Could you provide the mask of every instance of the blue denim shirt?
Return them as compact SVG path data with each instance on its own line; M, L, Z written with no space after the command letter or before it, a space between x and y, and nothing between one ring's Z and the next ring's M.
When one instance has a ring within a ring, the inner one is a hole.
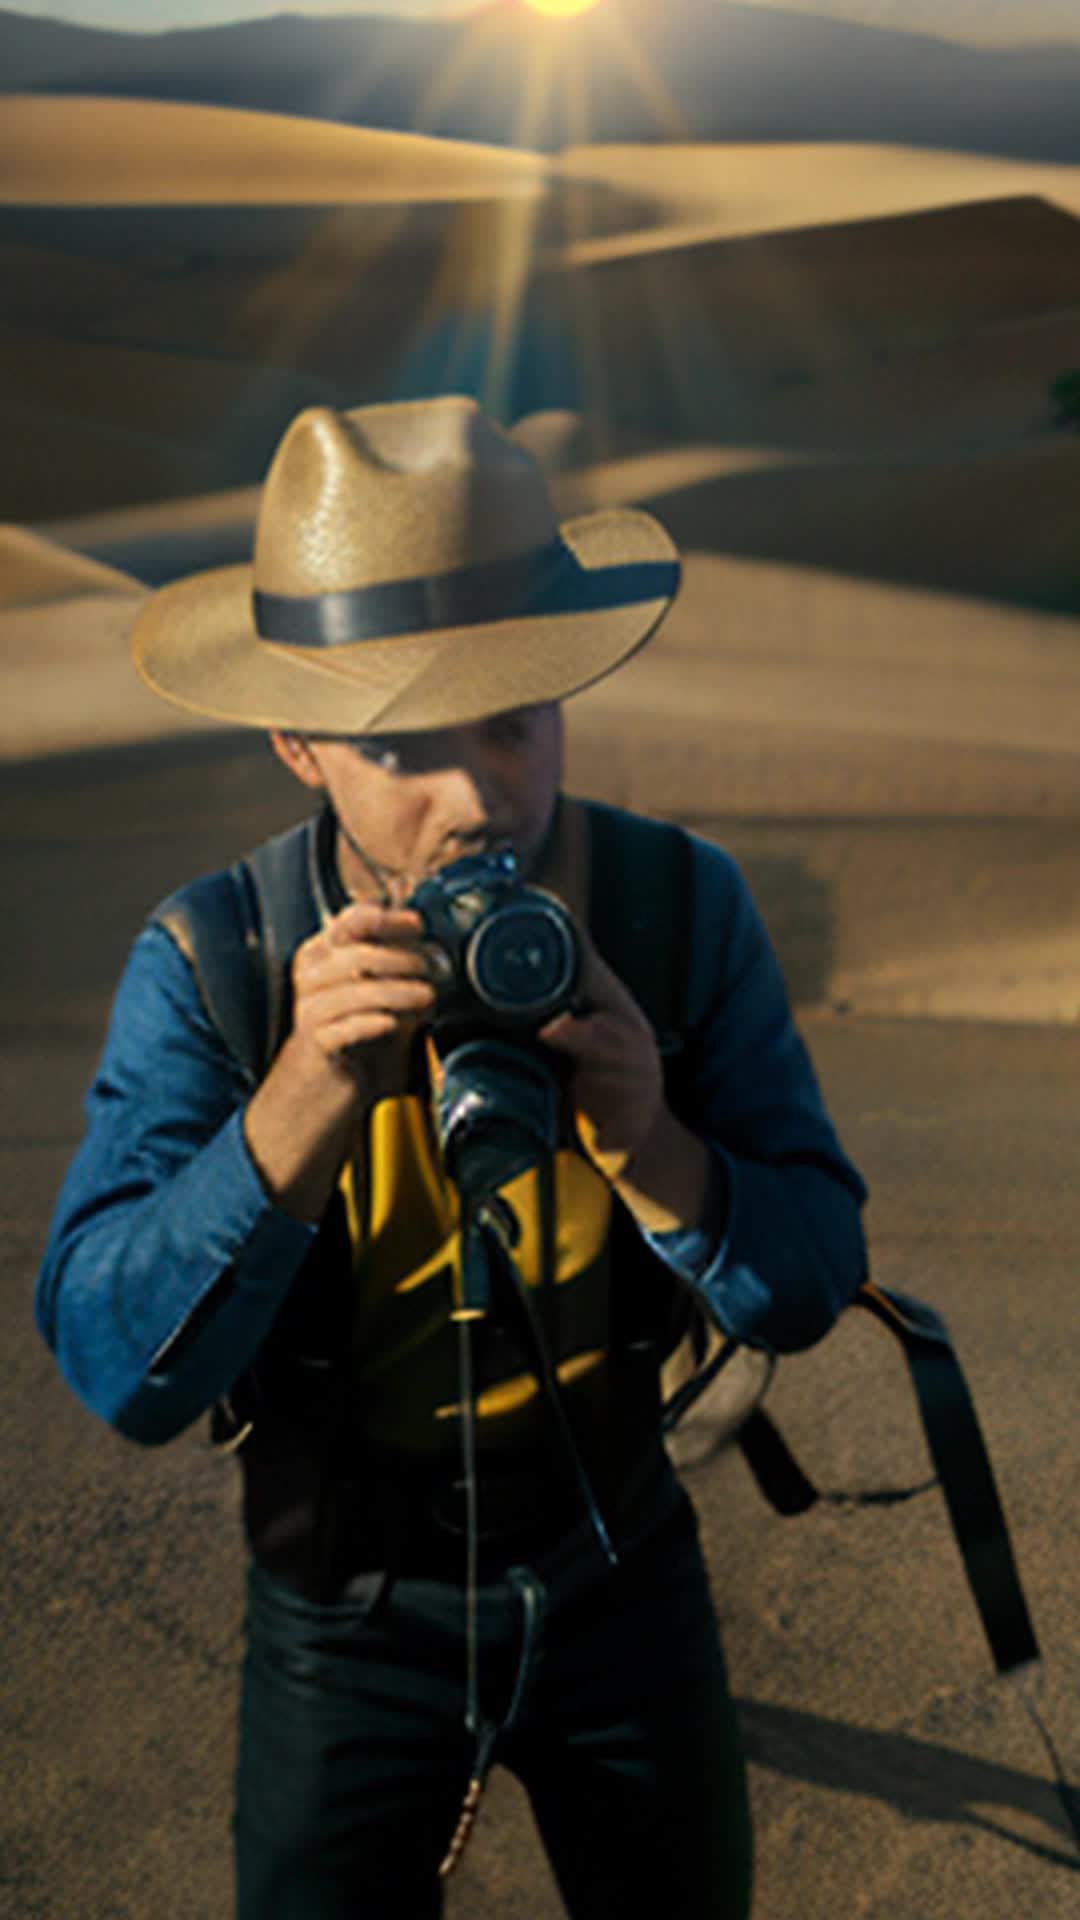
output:
M100 1063L86 1100L86 1132L60 1193L36 1291L36 1319L70 1386L96 1413L138 1441L156 1444L183 1430L229 1389L254 1358L310 1247L314 1230L281 1210L265 1192L246 1145L242 1123L250 1086L207 1016L189 964L164 928L152 923L137 937L119 986ZM823 1335L866 1277L860 1212L866 1189L837 1142L806 1051L791 1018L781 974L748 889L730 855L695 838L689 1003L688 1106L681 1116L712 1148L725 1201L715 1230L645 1236L726 1334L776 1353L806 1347Z

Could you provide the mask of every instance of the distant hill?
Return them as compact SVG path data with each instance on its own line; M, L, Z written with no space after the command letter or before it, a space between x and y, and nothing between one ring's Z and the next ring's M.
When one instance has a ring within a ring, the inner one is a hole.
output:
M1075 0L759 0L760 4L784 11L799 11L821 17L851 21L909 33L925 33L972 45L1032 45L1054 42L1080 47L1080 13Z
M524 107L538 73L538 34L554 46L552 27L499 2L466 22L427 22L378 16L302 18L284 13L259 23L154 35L97 32L0 9L0 74L4 91L87 92L216 103L547 149L587 139L848 140L922 145L1063 162L1080 162L1080 48L976 49L923 36L720 0L685 0L663 8L651 0L621 0L622 42L606 8L584 17L564 41L574 60L575 86L556 87L527 121ZM588 102L587 126L571 115L569 101L582 93ZM639 76L619 48L632 39L642 56Z

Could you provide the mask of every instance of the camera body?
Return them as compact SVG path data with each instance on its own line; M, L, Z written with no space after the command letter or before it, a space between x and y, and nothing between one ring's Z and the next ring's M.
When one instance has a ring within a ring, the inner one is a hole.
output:
M420 884L409 902L424 922L423 938L432 967L437 994L433 1025L437 1043L493 1034L528 1039L540 1026L571 1005L580 969L580 945L572 917L554 895L521 881L513 851L505 849L459 859Z

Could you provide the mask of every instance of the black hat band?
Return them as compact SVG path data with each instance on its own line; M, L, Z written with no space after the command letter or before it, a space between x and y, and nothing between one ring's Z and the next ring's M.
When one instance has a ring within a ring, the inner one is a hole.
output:
M564 541L557 539L530 555L334 593L297 596L253 592L255 628L262 639L300 647L321 648L528 617L588 613L673 597L679 581L679 561L633 562L595 569L584 568Z

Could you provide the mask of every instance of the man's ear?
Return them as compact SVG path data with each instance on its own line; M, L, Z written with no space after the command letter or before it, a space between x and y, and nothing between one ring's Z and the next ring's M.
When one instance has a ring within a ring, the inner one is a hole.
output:
M272 729L269 735L271 745L276 755L285 767L306 786L313 789L322 789L325 783L318 760L307 737L303 734Z

